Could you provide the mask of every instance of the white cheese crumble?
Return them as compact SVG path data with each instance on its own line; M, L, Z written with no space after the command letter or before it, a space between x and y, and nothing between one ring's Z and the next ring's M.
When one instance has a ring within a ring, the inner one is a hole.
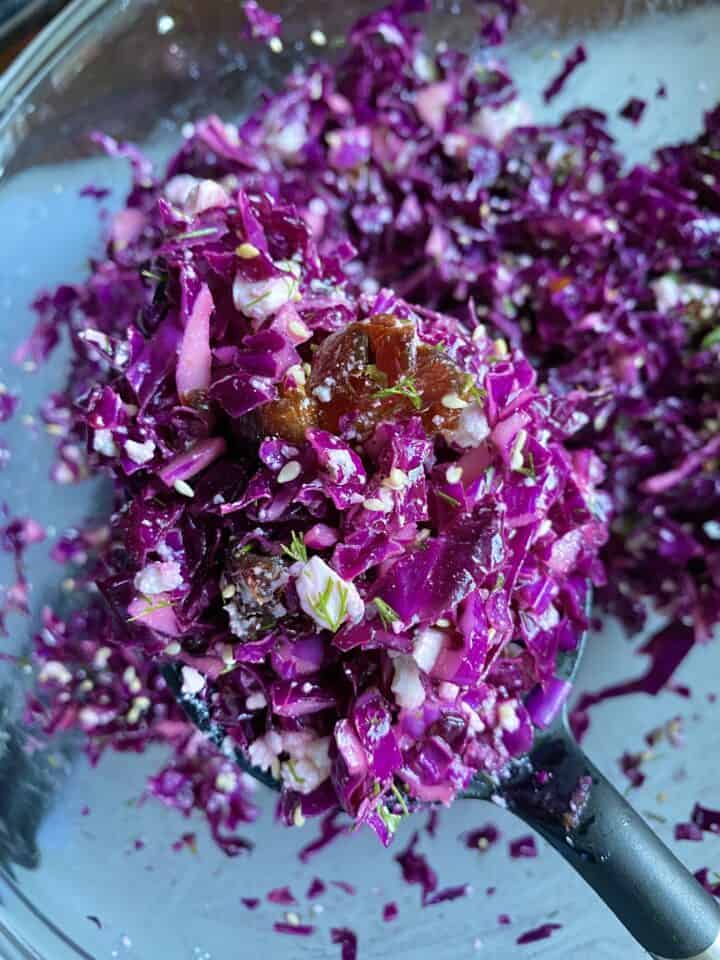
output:
M301 567L296 578L296 588L302 609L321 627L336 631L346 621L357 622L362 618L364 611L364 604L353 582L344 580L318 556L314 556Z
M406 709L415 709L422 705L425 700L425 692L420 675L418 666L412 656L402 654L395 657L393 663L394 675L391 686L396 701L399 706Z
M134 581L134 586L139 593L148 596L159 594L174 590L182 586L183 582L179 563L175 561L163 561L161 562L151 562L136 574Z

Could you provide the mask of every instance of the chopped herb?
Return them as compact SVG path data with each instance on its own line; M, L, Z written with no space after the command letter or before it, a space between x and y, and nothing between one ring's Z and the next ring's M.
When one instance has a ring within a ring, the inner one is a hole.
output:
M701 343L701 349L706 350L720 343L720 326L718 326L705 335Z
M375 597L373 601L376 606L381 619L386 627L400 620L399 616L395 610L387 603L379 597Z
M286 761L286 766L287 766L294 780L299 784L303 784L305 781L297 772L294 762L291 758Z
M251 552L253 548L253 543L248 543L234 551L235 557L240 557L245 555Z
M518 472L536 482L537 478L532 452L525 453L525 460L527 461L527 465L525 465L518 470Z
M256 298L250 301L246 304L246 308L250 308L267 299L271 294L273 290L269 289L267 291Z
M407 816L409 812L405 796L399 789L394 782L392 785L392 790L400 805L402 809L403 814Z
M148 606L139 613L134 616L127 619L127 623L131 623L137 621L148 615L165 608L171 607L172 603L168 600L153 604L148 600Z
M377 813L391 834L395 834L394 833L402 820L402 815L390 813L386 806L383 804L378 804L377 809Z
M436 493L437 496L455 508L459 508L461 505L460 501L454 497L440 490L437 490Z
M315 602L311 601L311 605L316 614L325 621L333 632L337 632L344 620L347 612L348 588L330 579L329 578L322 593ZM337 617L333 617L328 607L333 591L337 586L338 594L340 601L340 607Z
M216 227L210 227L206 228L202 228L184 233L179 234L174 238L176 241L180 241L214 235L218 232Z
M282 545L282 552L291 558L297 561L306 563L308 559L307 549L303 539L299 534L293 531L291 535L291 541L289 545Z
M405 375L398 380L393 386L384 388L373 395L377 399L381 399L392 396L401 396L410 400L416 410L421 410L423 403L423 399L412 377Z
M504 587L505 581L505 576L503 573L499 573L496 582L495 587L495 591L499 591Z
M141 276L158 282L162 282L166 279L162 276L149 270L143 269L141 272Z
M365 368L366 375L375 382L384 386L387 384L387 375L374 364L368 364Z
M467 399L469 397L476 401L483 399L487 396L487 392L477 386L474 375L471 373L466 373L464 377L463 385L460 391L460 395L463 399Z

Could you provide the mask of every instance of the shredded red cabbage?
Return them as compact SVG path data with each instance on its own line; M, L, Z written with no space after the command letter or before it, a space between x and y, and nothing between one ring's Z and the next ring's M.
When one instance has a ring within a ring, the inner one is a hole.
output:
M215 837L232 854L248 845L235 828L253 817L245 782L215 750L192 735L161 681L160 666L170 659L182 666L183 687L253 762L282 780L281 814L288 823L323 814L321 836L300 854L305 860L339 833L338 808L389 842L400 818L420 802L450 802L477 771L496 776L532 745L533 725L549 723L568 692L554 672L557 652L573 648L587 624L585 601L592 581L599 604L636 630L650 601L669 622L639 651L650 659L644 675L582 698L573 719L580 734L595 702L664 688L695 643L709 640L720 617L720 291L712 281L718 266L720 109L709 113L697 141L659 150L652 164L625 170L600 112L583 108L552 125L536 124L503 66L442 47L427 53L422 32L407 18L425 5L406 1L365 18L352 29L340 62L299 70L239 126L212 116L200 121L161 176L135 148L98 134L96 143L133 166L134 185L86 282L37 297L37 328L14 356L18 362L41 362L67 333L74 353L67 390L48 399L42 415L59 440L54 480L69 484L101 471L115 479L115 514L91 573L106 605L64 622L45 614L59 646L36 641L44 699L29 706L50 730L79 725L89 736L91 756L108 744L136 750L153 739L171 743L176 755L150 789L178 809L206 808ZM519 4L507 1L480 6L480 35L490 46L501 42ZM80 681L79 668L102 647L112 650L98 680L111 705ZM250 1L243 6L253 35L275 41L278 18ZM545 91L550 100L586 55L580 45ZM26 609L27 582L19 562L11 609ZM428 896L412 843L403 856ZM71 554L84 545L72 537L58 549ZM639 120L642 102L629 102L627 116Z
M536 841L534 835L527 835L510 842L509 847L509 851L511 858L515 859L524 858L533 858L538 856L538 851Z
M519 945L525 945L549 938L553 932L562 928L562 924L552 923L545 923L520 935L515 942Z
M333 943L341 946L341 960L357 960L357 936L354 931L348 928L333 928L331 931L331 938Z

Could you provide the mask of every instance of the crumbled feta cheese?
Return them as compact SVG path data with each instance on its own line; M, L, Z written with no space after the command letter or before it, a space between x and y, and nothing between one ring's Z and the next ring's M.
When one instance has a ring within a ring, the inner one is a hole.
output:
M439 684L438 693L441 699L448 701L452 701L456 700L460 692L460 686L448 681L444 681Z
M267 704L266 698L262 692L256 692L249 695L246 699L246 707L250 710L256 710L264 708Z
M425 692L417 664L411 656L400 654L393 660L394 677L391 685L391 689L399 706L406 709L417 709L425 700Z
M413 657L418 666L427 673L431 671L437 660L447 638L445 633L431 627L425 627L417 632L413 645Z
M517 714L514 702L510 701L502 702L498 707L498 718L500 727L508 732L514 732L518 730L520 726L520 721Z
M135 463L142 465L150 461L153 457L155 453L155 444L153 440L149 439L141 443L133 440L127 440L124 445L127 456Z
M447 468L445 473L446 481L450 484L456 484L461 481L463 474L463 468L458 465L454 465Z
M261 322L273 315L282 307L293 300L297 291L299 272L298 265L291 261L281 261L275 265L284 272L280 275L257 281L246 281L238 272L233 283L233 301L236 309L256 322Z
M444 430L443 435L448 442L463 449L475 448L489 436L490 428L482 408L476 402L466 407L461 411L457 426L452 430Z
M274 731L270 731L248 745L248 755L251 763L255 766L262 770L268 770L272 768L283 748L283 743L280 734Z
M364 605L353 582L344 580L318 556L314 556L302 566L296 578L296 588L302 609L322 627L336 631L346 621L357 622L363 617Z
M175 561L150 562L135 575L134 584L137 591L146 596L151 596L174 590L182 586L183 580L179 563Z
M531 110L524 101L517 98L499 107L483 107L475 113L472 119L472 129L495 145L501 144L508 134L517 127L530 125L533 121Z
M118 453L118 449L114 441L112 431L103 428L95 430L93 438L93 449L97 452L108 457L115 457Z
M206 681L204 676L196 669L190 666L183 666L181 671L182 675L182 685L181 689L183 694L190 696L196 695L204 689Z
M303 120L297 119L283 125L280 129L272 129L267 132L265 140L266 144L276 151L285 159L291 159L296 156L305 143L308 137L307 129Z
M184 203L185 210L191 216L195 216L209 209L227 207L230 203L230 198L222 185L211 179L204 179L190 189Z
M283 782L289 787L303 794L309 794L329 776L331 767L328 749L331 738L317 738L307 732L283 734L283 751L289 754L289 760L281 764L280 772Z

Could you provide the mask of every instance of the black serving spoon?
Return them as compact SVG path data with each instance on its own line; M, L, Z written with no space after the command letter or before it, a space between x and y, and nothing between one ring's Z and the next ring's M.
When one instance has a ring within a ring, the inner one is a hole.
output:
M468 799L492 801L505 806L550 843L603 900L634 937L657 960L720 960L720 905L701 886L633 808L590 761L570 733L565 707L547 729L538 730L532 751L499 783L478 775L461 796ZM182 693L181 666L172 663L165 668L165 677L191 721L220 747L225 737L223 729L211 721L204 701ZM560 655L557 672L562 678L573 681L585 644L585 636L576 650ZM254 767L242 753L236 752L237 763L242 769L270 788L279 790L280 782L266 772ZM573 816L570 810L571 797L583 795Z

